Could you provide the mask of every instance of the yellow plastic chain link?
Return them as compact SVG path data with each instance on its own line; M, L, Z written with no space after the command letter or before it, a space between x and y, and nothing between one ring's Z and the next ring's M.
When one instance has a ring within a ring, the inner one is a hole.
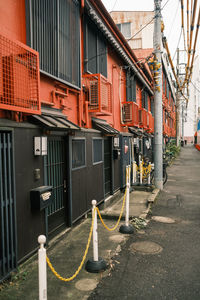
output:
M65 278L58 274L55 269L52 265L48 257L46 255L46 260L49 267L55 276L59 279L66 282L72 281L79 273L81 270L86 258L88 251L91 240L93 230L94 220L94 209L93 211L92 222L89 235L88 240L84 254L84 255L80 264L78 268L74 274L70 277L69 278Z
M100 212L98 208L98 206L96 209L100 219L104 227L109 231L114 231L118 226L122 216L124 208L126 196L126 192L127 190L126 188L125 192L122 206L119 218L115 226L111 228L110 228L105 224L103 220Z

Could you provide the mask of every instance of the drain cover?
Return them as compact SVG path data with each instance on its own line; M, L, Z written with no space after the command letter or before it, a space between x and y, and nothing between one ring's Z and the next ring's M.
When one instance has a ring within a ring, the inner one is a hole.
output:
M136 242L130 245L130 251L135 252L133 253L138 252L145 255L148 254L156 254L160 253L163 249L161 246L153 242L147 241L143 241L141 242Z
M90 291L95 289L97 285L97 281L93 279L84 279L77 281L77 283L75 285L75 286L78 290L85 291Z
M123 235L112 235L114 236L110 236L109 239L110 240L114 242L120 243L126 240L126 237Z
M170 224L175 223L175 220L171 218L167 217L158 216L154 216L153 215L152 220L163 223L166 223Z

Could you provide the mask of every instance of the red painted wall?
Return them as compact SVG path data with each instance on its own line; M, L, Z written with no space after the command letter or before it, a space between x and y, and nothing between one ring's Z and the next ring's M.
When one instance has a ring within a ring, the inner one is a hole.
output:
M25 0L7 0L5 1L1 0L0 3L0 24L1 32L3 33L12 39L13 39L26 43L26 33L25 12Z

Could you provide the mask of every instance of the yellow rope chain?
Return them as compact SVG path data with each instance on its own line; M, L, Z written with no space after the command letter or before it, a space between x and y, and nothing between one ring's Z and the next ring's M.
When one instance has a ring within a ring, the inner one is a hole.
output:
M49 267L55 276L59 279L66 282L72 281L79 273L81 270L86 258L88 251L91 240L93 229L94 221L94 217L95 215L93 210L92 222L89 235L88 240L85 251L84 255L80 264L78 268L74 274L70 277L69 278L65 278L58 274L55 269L52 265L49 259L46 254L46 260Z
M86 258L91 240L93 230L94 222L95 211L96 209L102 223L107 230L111 231L115 230L118 226L122 216L124 208L126 196L126 191L128 190L125 190L125 192L122 206L119 218L116 224L113 228L108 228L106 224L104 222L101 215L99 210L97 206L95 209L95 210L93 210L92 222L89 235L88 240L85 251L84 255L80 264L78 268L74 274L70 277L69 278L65 278L58 274L50 261L47 255L46 256L46 260L49 267L55 276L59 279L66 282L72 281L79 273L81 270ZM128 178L128 172L126 168L126 181Z
M118 226L122 216L124 208L126 196L126 189L125 192L122 206L119 218L115 226L111 228L110 228L105 224L103 220L100 212L97 206L96 210L97 208L97 212L102 223L105 228L109 231L114 231Z

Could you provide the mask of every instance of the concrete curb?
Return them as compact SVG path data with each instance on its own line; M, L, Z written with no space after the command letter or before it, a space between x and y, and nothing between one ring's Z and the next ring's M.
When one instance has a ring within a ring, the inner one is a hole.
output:
M145 219L147 219L147 217L151 208L152 204L154 203L160 192L160 189L156 188L152 191L152 193L147 200L147 206L148 204L146 211L145 211L138 217Z

